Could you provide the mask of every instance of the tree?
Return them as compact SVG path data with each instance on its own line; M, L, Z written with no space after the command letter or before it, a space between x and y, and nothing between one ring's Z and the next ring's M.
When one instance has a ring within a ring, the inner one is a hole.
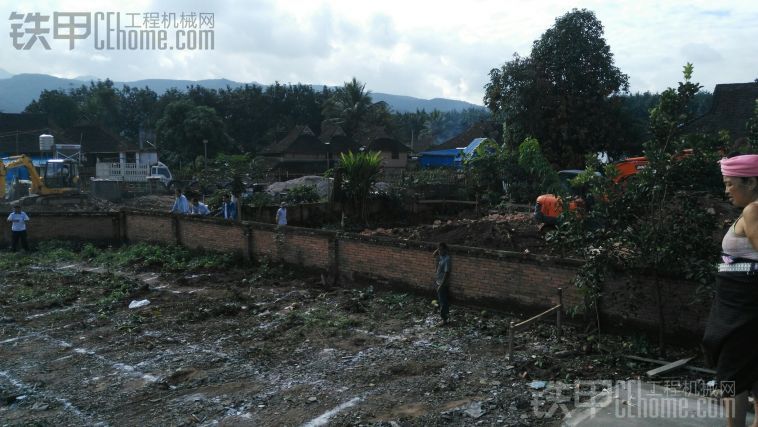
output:
M682 126L693 116L691 105L701 85L691 81L692 64L684 67L684 81L662 93L658 105L652 109L650 117L652 140L646 143L644 152L649 164L625 184L623 192L613 185L608 172L605 177L595 177L590 183L596 202L588 214L581 217L571 217L559 227L558 233L551 237L578 251L585 261L575 279L575 284L587 293L588 308L598 314L598 300L602 293L602 282L616 269L647 275L652 278L658 306L659 320L659 338L662 351L665 323L662 277L671 276L697 281L705 286L711 282L713 272L712 259L719 250L712 236L717 227L716 216L708 212L707 207L713 200L720 201L722 189L717 160L728 142L719 135L681 135ZM691 149L687 155L682 154L684 149Z
M51 120L59 126L65 128L72 126L79 120L79 107L73 97L60 90L43 90L38 100L32 101L24 110L25 113L44 113L48 115Z
M521 58L517 55L498 69L490 70L490 82L485 87L485 105L505 123L507 142L514 145L530 136L539 140L547 158L553 163L563 167L583 163L585 153L601 151L617 152L624 134L621 124L619 95L628 90L628 77L615 67L612 54L603 36L603 26L591 10L574 10L556 19L556 23L534 42L530 57Z
M225 133L223 123L216 111L209 107L194 105L191 101L183 100L173 102L167 106L163 115L157 123L157 131L158 145L162 155L166 157L172 162L189 162L199 156L203 156L205 147L203 141L207 140L208 156L213 156L219 152L228 152L232 150L231 141Z
M366 203L372 187L378 178L381 171L381 153L377 152L360 152L356 153L350 152L340 154L340 167L343 171L342 182L342 189L346 194L352 200L353 206L360 214L361 218L366 222Z
M365 84L358 82L354 77L350 82L346 82L342 87L336 89L329 99L327 99L323 112L326 119L332 119L343 128L347 135L352 136L356 134L369 112L372 102L370 91L365 91Z

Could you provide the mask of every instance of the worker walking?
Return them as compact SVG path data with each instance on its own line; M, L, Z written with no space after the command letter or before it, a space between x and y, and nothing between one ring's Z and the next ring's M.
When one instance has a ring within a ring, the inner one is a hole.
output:
M435 282L439 306L442 321L439 326L446 326L449 322L449 288L451 269L451 260L446 243L440 242L437 249L433 254L435 258L436 266Z
M285 202L281 202L280 206L281 207L277 210L275 219L277 224L278 225L287 225L287 205Z
M182 190L177 188L176 191L176 198L173 206L170 211L170 213L176 213L185 215L190 213L190 208L189 203L186 197L182 192Z
M28 252L29 250L27 239L26 224L29 220L28 215L22 211L20 205L16 204L14 207L14 211L8 216L7 221L11 223L12 237L12 251L15 252L17 251L19 240L24 250Z

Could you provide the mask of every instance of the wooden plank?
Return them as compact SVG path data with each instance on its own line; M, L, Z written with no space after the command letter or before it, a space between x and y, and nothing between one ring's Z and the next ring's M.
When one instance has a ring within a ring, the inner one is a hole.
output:
M679 368L691 361L695 357L690 357L688 358L680 359L676 361L672 362L660 367L647 371L646 375L650 377Z
M632 360L658 364L663 365L670 363L670 362L654 359L647 358L633 355L623 355L624 357ZM716 374L716 371L711 369L703 368L688 366L684 366L685 369L695 372L699 372L714 375Z
M517 330L523 327L527 326L531 323L543 317L556 311L557 310L561 309L561 305L557 305L543 312L513 326Z

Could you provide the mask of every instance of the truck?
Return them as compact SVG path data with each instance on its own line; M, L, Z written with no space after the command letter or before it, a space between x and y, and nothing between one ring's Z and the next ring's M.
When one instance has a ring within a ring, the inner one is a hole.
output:
M157 162L152 164L142 163L108 162L101 162L96 162L95 178L100 179L137 183L147 183L156 182L161 184L165 189L169 189L174 186L174 182L172 174L169 168L161 162Z
M55 198L62 199L70 198L75 202L80 202L83 197L80 190L80 182L77 162L70 159L50 159L42 163L39 172L29 157L25 155L19 155L2 158L0 162L0 199L5 199L10 193L8 188L9 184L6 179L10 169L23 168L29 174L29 194L15 194L22 199L25 205L29 195L39 203L46 203Z

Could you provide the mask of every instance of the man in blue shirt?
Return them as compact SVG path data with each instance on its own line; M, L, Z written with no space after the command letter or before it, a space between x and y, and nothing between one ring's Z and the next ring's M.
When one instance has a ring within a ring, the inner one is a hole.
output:
M235 220L237 219L237 207L236 202L232 201L228 194L223 194L223 201L221 206L216 214L218 216L220 216L226 219Z
M183 193L181 189L176 189L176 199L174 204L171 210L170 209L170 213L176 213L185 215L190 213L190 208L189 203L187 199Z
M197 197L192 198L192 203L190 213L192 215L198 215L205 216L210 214L210 211L207 205L199 201Z

